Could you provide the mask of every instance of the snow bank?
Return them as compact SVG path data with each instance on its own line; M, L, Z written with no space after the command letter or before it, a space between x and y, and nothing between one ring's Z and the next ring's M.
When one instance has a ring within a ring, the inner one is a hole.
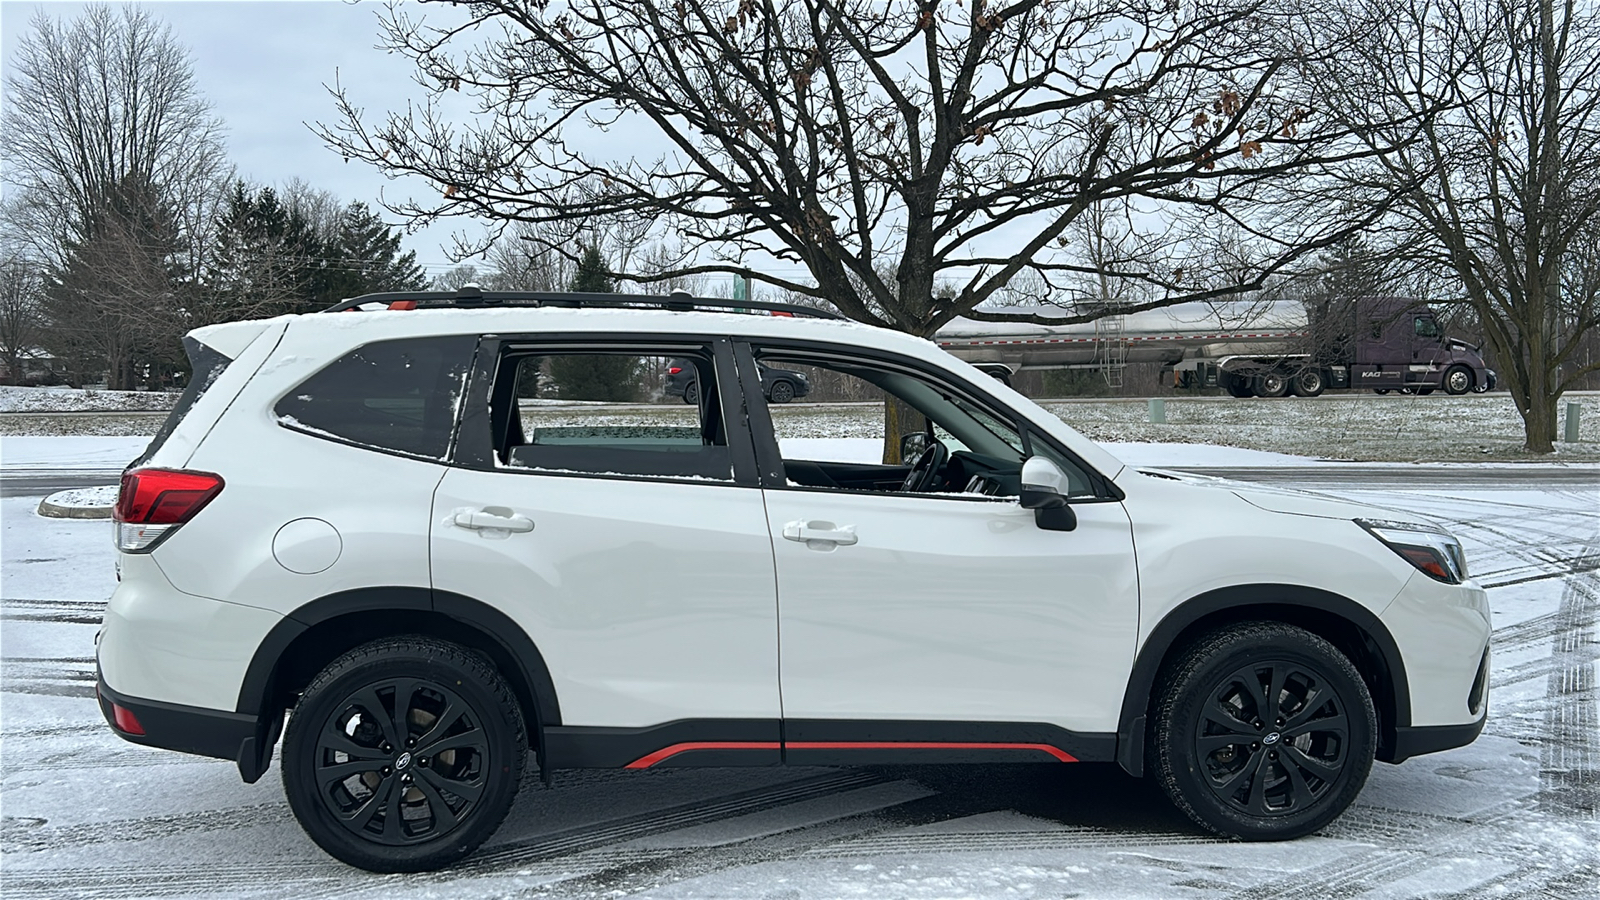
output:
M174 407L178 393L158 392L107 391L63 388L0 386L0 413L97 412L132 411L166 411Z
M67 436L0 436L0 469L7 471L30 469L70 470L74 469L119 470L141 455L151 440L149 435L132 437Z

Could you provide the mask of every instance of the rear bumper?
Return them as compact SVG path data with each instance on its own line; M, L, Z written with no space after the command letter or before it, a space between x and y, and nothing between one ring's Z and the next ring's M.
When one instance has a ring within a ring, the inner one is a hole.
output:
M197 755L231 760L237 763L242 779L248 783L256 781L267 767L282 724L282 714L267 718L130 697L112 691L97 674L96 694L103 716L115 734L133 743ZM135 733L118 726L115 707L121 707L133 716L143 733Z

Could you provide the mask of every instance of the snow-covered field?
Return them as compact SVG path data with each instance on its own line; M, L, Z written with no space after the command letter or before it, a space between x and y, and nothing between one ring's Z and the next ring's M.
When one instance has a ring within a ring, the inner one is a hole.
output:
M303 836L284 803L276 766L256 785L241 784L233 765L125 744L106 729L93 700L93 633L115 580L108 523L36 517L37 496L0 500L0 893L6 899L86 897L259 897L452 898L456 897L865 898L1209 898L1600 897L1600 731L1595 673L1600 641L1600 487L1415 490L1399 482L1336 491L1339 496L1425 514L1448 523L1466 542L1474 576L1490 588L1496 627L1490 722L1484 737L1469 747L1376 769L1354 808L1321 835L1286 844L1235 844L1200 835L1147 781L1132 780L1111 764L1067 766L741 769L560 772L551 791L530 776L506 824L481 852L447 873L377 877L333 862ZM0 443L7 471L56 463L116 468L143 449L143 439L7 439ZM1304 465L1305 460L1220 448L1126 445L1110 449L1136 465ZM807 449L848 457L872 453L874 444L817 434Z
M1043 400L1040 404L1088 436L1102 442L1207 444L1330 459L1376 461L1525 461L1521 422L1507 393L1459 396L1329 394L1316 399L1242 400L1220 397L1172 397L1164 399L1166 424L1150 424L1146 400ZM0 388L0 435L134 435L154 433L175 395ZM873 404L799 404L774 407L775 421L786 437L865 437L880 432L881 408ZM1554 461L1600 462L1600 392L1576 392L1563 397L1562 415L1568 402L1580 405L1580 442L1558 443ZM659 424L687 413L684 406L640 404L617 408L605 424ZM542 401L525 405L525 415L555 425L571 418L574 405ZM583 404L585 421L593 422L593 404Z

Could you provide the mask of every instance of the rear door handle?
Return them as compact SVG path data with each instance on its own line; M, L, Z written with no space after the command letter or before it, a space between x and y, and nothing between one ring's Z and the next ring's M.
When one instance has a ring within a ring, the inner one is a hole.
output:
M830 522L801 520L788 523L784 526L783 535L785 539L802 543L819 542L840 545L852 545L858 542L858 538L853 525L837 526Z
M462 528L474 530L497 530L515 533L526 533L534 530L535 524L530 518L501 508L490 507L478 510L466 508L456 510L452 519L453 524Z

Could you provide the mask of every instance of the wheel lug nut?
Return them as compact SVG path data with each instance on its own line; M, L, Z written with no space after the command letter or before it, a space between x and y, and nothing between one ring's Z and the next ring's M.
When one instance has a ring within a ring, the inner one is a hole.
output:
M429 759L426 757L419 757L416 764L420 767L426 767L429 763Z
M386 777L392 773L392 770L389 766L385 766L380 769L380 774L385 777Z
M385 753L392 752L392 748L390 744L385 742L380 745L380 750Z
M407 784L411 783L412 777L408 775L402 775L400 779L402 783Z
M1275 751L1270 751L1268 755L1269 759L1276 760L1278 757L1278 753Z
M414 747L416 742L414 738L408 737L405 742L407 747L410 748Z

